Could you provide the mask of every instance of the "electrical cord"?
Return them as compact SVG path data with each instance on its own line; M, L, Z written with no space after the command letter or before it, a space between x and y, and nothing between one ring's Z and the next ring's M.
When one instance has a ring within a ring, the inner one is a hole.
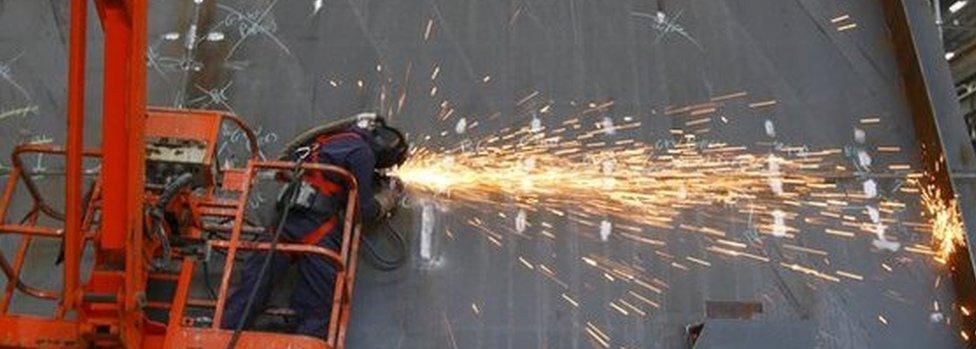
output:
M235 348L244 327L250 317L250 313L259 290L273 258L274 253L277 247L277 243L282 229L299 191L296 188L304 172L301 167L305 160L308 153L306 155L299 158L292 170L292 177L289 186L289 195L284 208L276 223L268 252L263 261L257 277L256 284L252 289L245 304L243 314L236 325L227 347L229 349Z

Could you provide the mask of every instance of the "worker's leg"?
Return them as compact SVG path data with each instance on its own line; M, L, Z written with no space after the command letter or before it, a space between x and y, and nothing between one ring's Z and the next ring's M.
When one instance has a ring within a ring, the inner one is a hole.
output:
M332 264L322 257L316 256L302 256L298 260L299 281L292 293L291 306L298 314L300 321L295 333L322 338L326 337L332 306L333 295L336 276L336 270ZM324 239L319 245L336 251L340 250L341 231L335 230Z
M253 322L253 314L262 309L270 293L271 286L274 280L285 271L290 263L291 257L280 252L276 252L260 285L258 285L258 279L262 265L268 253L252 253L245 259L238 286L231 294L227 301L223 315L221 327L225 329L235 329L243 316L247 301L255 287L259 287L252 305L248 322Z

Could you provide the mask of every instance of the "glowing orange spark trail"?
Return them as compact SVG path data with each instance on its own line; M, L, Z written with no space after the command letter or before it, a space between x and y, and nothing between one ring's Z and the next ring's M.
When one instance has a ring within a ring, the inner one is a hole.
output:
M952 200L947 204L942 198L940 190L931 185L926 187L922 191L922 202L929 217L929 225L931 229L932 239L936 249L936 254L935 259L941 263L946 263L953 252L959 247L965 246L965 235L958 207L956 200Z
M793 240L803 234L824 234L836 239L869 238L876 250L905 251L930 255L942 264L964 240L956 205L940 201L938 193L919 189L920 175L904 164L886 164L887 173L875 173L850 162L865 164L861 153L855 160L843 148L813 149L798 145L772 144L753 149L745 145L706 141L680 129L669 130L675 138L648 144L634 138L620 138L618 133L639 128L641 123L625 116L624 123L615 125L608 118L596 123L588 112L600 108L593 102L588 109L548 128L535 118L529 127L506 127L481 139L466 140L453 149L418 147L408 161L393 173L414 191L434 195L440 199L491 207L515 206L530 212L548 212L580 225L600 228L602 240L610 218L635 223L636 229L616 235L634 241L653 241L652 246L664 246L664 241L646 238L644 227L699 234L714 243L735 242L741 250L709 249L705 251L763 262L770 261L761 249L760 234ZM687 126L713 123L709 115L720 105L712 103L666 110L674 118L688 112ZM932 235L933 246L930 251L897 234L885 234L896 226L917 227ZM906 222L900 215L912 201L922 204L930 217L928 223ZM905 183L889 193L880 193L875 178L901 179ZM796 245L792 250L830 258L821 248ZM469 129L466 118L459 118L454 131L460 135ZM776 105L775 99L750 105L755 108ZM879 152L901 152L899 147L879 147ZM685 213L695 213L694 222L677 218ZM525 228L525 213L520 213L522 224L516 222L517 232ZM500 247L500 234L490 240ZM863 119L861 123L877 123L876 119Z
M578 212L590 215L613 215L653 227L670 228L673 218L683 212L699 207L734 205L748 202L750 211L758 211L756 221L764 232L787 235L796 231L781 220L778 228L774 227L775 216L790 217L800 200L832 188L818 172L822 156L759 155L746 154L743 147L733 147L722 143L703 145L685 141L672 148L659 150L632 140L626 146L583 154L568 150L578 150L579 146L572 142L551 143L539 142L517 146L509 144L484 147L476 151L456 151L441 153L421 148L395 174L409 185L422 191L445 195L451 199L482 203L501 203L509 200L498 200L500 195L546 208L569 207ZM701 226L692 230L706 234L724 234L716 229Z

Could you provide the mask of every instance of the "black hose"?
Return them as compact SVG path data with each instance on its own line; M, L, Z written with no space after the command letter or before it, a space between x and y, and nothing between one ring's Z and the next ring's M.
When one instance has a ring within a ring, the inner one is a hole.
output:
M356 122L356 117L348 117L341 119L312 128L290 139L283 147L281 152L277 158L279 160L286 160L297 152L301 147L306 146L314 142L319 135L335 133L350 127Z
M162 251L162 258L152 260L151 264L155 270L161 270L168 266L171 261L171 247L169 240L163 227L164 221L161 217L157 216L154 209L148 209L149 213L153 218L153 224L151 230L160 242Z
M269 250L262 263L255 285L252 289L245 304L243 313L236 326L227 347L229 349L234 349L240 338L241 333L248 319L256 297L273 258L281 232L288 215L297 197L299 190L295 189L285 189L290 191L286 204L276 222L275 229L270 244ZM292 171L292 177L288 188L295 188L301 179L303 170L300 168L305 159L299 159L296 163L295 167Z
M169 182L162 191L155 206L148 209L153 222L152 231L161 244L162 254L162 260L153 261L153 264L156 269L162 269L169 265L171 261L171 252L172 248L169 239L164 228L166 222L165 215L165 209L176 195L185 188L189 186L193 183L194 175L191 173L183 173L175 179Z
M384 257L377 251L370 239L365 236L361 237L364 243L365 249L371 257L372 264L379 270L384 271L391 271L400 268L405 264L408 255L407 250L407 245L404 236L398 231L392 227L388 220L383 220L382 224L386 226L389 231L391 236L398 248L398 256L393 258Z
M191 184L195 174L187 172L189 173L183 173L174 180L169 182L165 187L158 200L156 207L163 210L168 206L171 200L184 188Z
M82 214L82 218L88 211L89 205L92 199L96 185L96 182L92 182L89 186L87 190L82 199L82 206L80 211ZM56 257L55 265L59 265L64 262L65 242L63 238L60 243L60 246L57 258Z
M209 275L209 263L205 257L202 261L203 270L204 274L203 277L206 288L212 299L216 299L217 297L216 291L213 287L212 282Z
M203 280L208 292L212 299L217 299L217 294L214 288L209 274L210 270L208 261L210 256L206 255L201 259L203 271ZM207 239L213 238L213 233L208 233Z

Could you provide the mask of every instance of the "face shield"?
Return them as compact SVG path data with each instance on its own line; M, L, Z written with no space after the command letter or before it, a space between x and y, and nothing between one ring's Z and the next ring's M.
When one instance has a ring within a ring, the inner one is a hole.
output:
M386 169L400 165L405 161L408 154L408 144L403 134L397 129L388 126L381 122L371 131L372 139L370 143L376 157L376 169Z

